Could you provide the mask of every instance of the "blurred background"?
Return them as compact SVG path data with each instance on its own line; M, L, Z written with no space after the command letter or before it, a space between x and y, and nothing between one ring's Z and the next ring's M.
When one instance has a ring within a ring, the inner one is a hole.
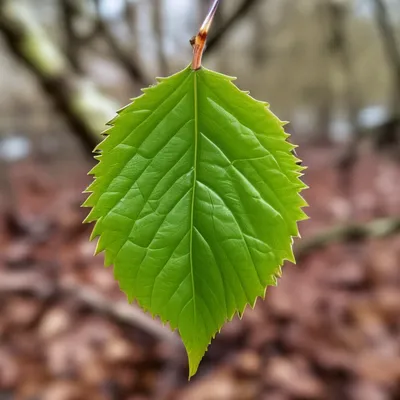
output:
M183 68L192 60L189 39L196 33L210 5L210 0L0 0L0 400L319 400L400 400L400 0L222 0L204 60L205 66L239 78L237 84L258 99L268 101L279 118L292 121L288 128L308 169L304 179L311 188L305 192L311 219L301 223L302 240L295 241L298 266L286 265L278 287L268 289L266 300L225 326L213 342L195 378L188 385L186 356L178 337L127 302L114 281L111 270L104 270L102 256L93 257L95 244L88 241L91 227L80 224L88 211L79 207L86 196L81 193L91 180L85 175L94 163L91 153L109 119L145 86L154 83L154 76L166 76Z

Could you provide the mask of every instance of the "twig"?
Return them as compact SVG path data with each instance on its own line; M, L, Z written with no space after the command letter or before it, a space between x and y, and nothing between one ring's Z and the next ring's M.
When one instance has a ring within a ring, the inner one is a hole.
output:
M43 274L36 272L27 272L0 272L0 294L19 293L31 293L40 298L45 299L49 297L54 293L54 289L47 278L43 278Z
M99 0L95 0L95 3L97 12L97 16L98 32L102 34L105 40L108 44L109 48L116 59L125 70L134 82L138 82L144 86L148 86L150 83L141 67L127 51L123 48L121 44L116 38L112 30L112 29L106 21L104 21L100 12L100 5Z
M103 35L105 39L108 44L111 51L115 58L126 71L131 78L133 82L137 82L144 86L149 86L149 81L142 70L139 66L128 53L124 50L119 42L115 37L109 25L101 19L98 21L99 25L99 30Z
M167 340L180 345L181 343L177 336L159 322L153 319L142 311L136 305L131 305L124 301L113 301L87 285L65 284L61 284L60 290L62 294L78 301L101 313L105 314L120 322L128 324L141 329L145 332L161 340Z
M55 297L71 299L88 307L95 311L106 315L120 323L128 324L145 332L160 340L169 341L177 346L182 346L179 338L160 323L141 311L136 305L130 305L124 301L113 301L99 292L89 286L62 282L58 284L41 273L35 272L0 272L0 294L19 293L31 294L45 300Z
M310 238L302 240L295 250L296 257L299 259L306 256L315 251L326 247L333 243L343 242L357 240L364 240L370 238L380 238L395 234L400 232L400 218L396 217L391 218L386 218L378 219L368 223L353 224L336 226L321 232Z
M231 17L226 20L224 24L219 27L210 38L207 45L207 53L209 53L217 48L220 43L223 39L231 30L242 18L246 16L253 7L261 1L259 0L243 0L241 4L233 14Z
M197 70L201 68L202 58L208 36L208 34L220 2L220 0L215 0L199 31L199 33L193 38L191 42L193 47L193 54L192 69Z

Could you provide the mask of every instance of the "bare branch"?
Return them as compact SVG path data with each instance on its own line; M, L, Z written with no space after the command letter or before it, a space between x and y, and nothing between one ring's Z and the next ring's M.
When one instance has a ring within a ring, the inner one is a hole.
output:
M120 64L125 70L134 82L138 82L144 86L148 86L150 83L144 72L138 63L134 59L123 47L119 41L115 36L110 25L103 19L100 10L100 5L99 0L94 0L96 5L97 15L98 32L102 34L109 46L109 48L113 55Z
M326 230L308 239L303 239L295 249L295 253L298 259L308 255L314 251L324 248L334 243L356 240L360 241L370 238L379 238L389 236L395 234L400 233L400 218L396 217L384 218L367 223L343 225L337 226Z
M161 340L165 340L177 343L181 342L178 337L159 322L154 320L148 315L142 312L137 306L131 305L123 301L113 301L101 294L101 293L86 285L64 285L60 288L62 294L78 301L101 313L108 315L120 322L128 324L141 329L145 332Z
M150 335L160 340L164 340L169 341L181 347L180 339L160 323L153 319L148 315L143 313L136 305L130 305L124 301L114 301L105 296L88 285L84 285L68 283L55 283L44 275L37 272L0 272L0 294L18 293L31 294L45 300L52 298L60 299L65 298L70 299L88 307L94 311L108 316L117 322L127 324L140 329Z
M241 19L245 17L254 6L260 2L260 0L243 0L241 4L233 14L230 18L227 19L224 23L220 25L208 41L207 48L207 53L209 53L215 49L216 49L223 39Z
M22 4L15 0L0 0L0 29L10 50L32 71L43 89L49 96L58 109L65 117L72 130L89 154L100 139L99 133L104 129L104 125L112 116L118 105L100 93L93 85L74 74L68 61L60 50L55 46L41 27L29 14Z

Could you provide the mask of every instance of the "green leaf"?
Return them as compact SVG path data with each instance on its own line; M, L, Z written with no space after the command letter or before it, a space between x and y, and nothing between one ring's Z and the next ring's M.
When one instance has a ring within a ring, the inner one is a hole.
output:
M96 252L105 251L105 265L114 265L115 276L130 301L136 300L143 309L169 323L172 329L178 329L188 353L190 368L190 376L194 375L211 339L235 313L243 314L246 305L254 306L257 297L264 297L266 286L275 284L284 260L294 261L291 238L298 235L297 221L307 218L301 208L307 204L298 193L306 186L299 179L302 169L292 151L296 147L287 142L282 122L268 110L267 104L255 100L234 86L233 79L203 68L195 72L190 67L145 90L143 95L124 108L110 124L106 139L97 147L100 162L91 172L96 178L87 191L92 193L84 205L92 208L86 222L96 221L92 237L100 236Z

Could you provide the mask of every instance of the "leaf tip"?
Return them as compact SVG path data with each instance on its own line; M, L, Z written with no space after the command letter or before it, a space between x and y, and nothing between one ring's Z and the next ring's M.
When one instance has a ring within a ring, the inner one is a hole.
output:
M197 354L193 355L193 352L188 352L189 368L188 381L190 381L193 376L196 375L197 372L201 361L204 355L204 354L201 355Z

